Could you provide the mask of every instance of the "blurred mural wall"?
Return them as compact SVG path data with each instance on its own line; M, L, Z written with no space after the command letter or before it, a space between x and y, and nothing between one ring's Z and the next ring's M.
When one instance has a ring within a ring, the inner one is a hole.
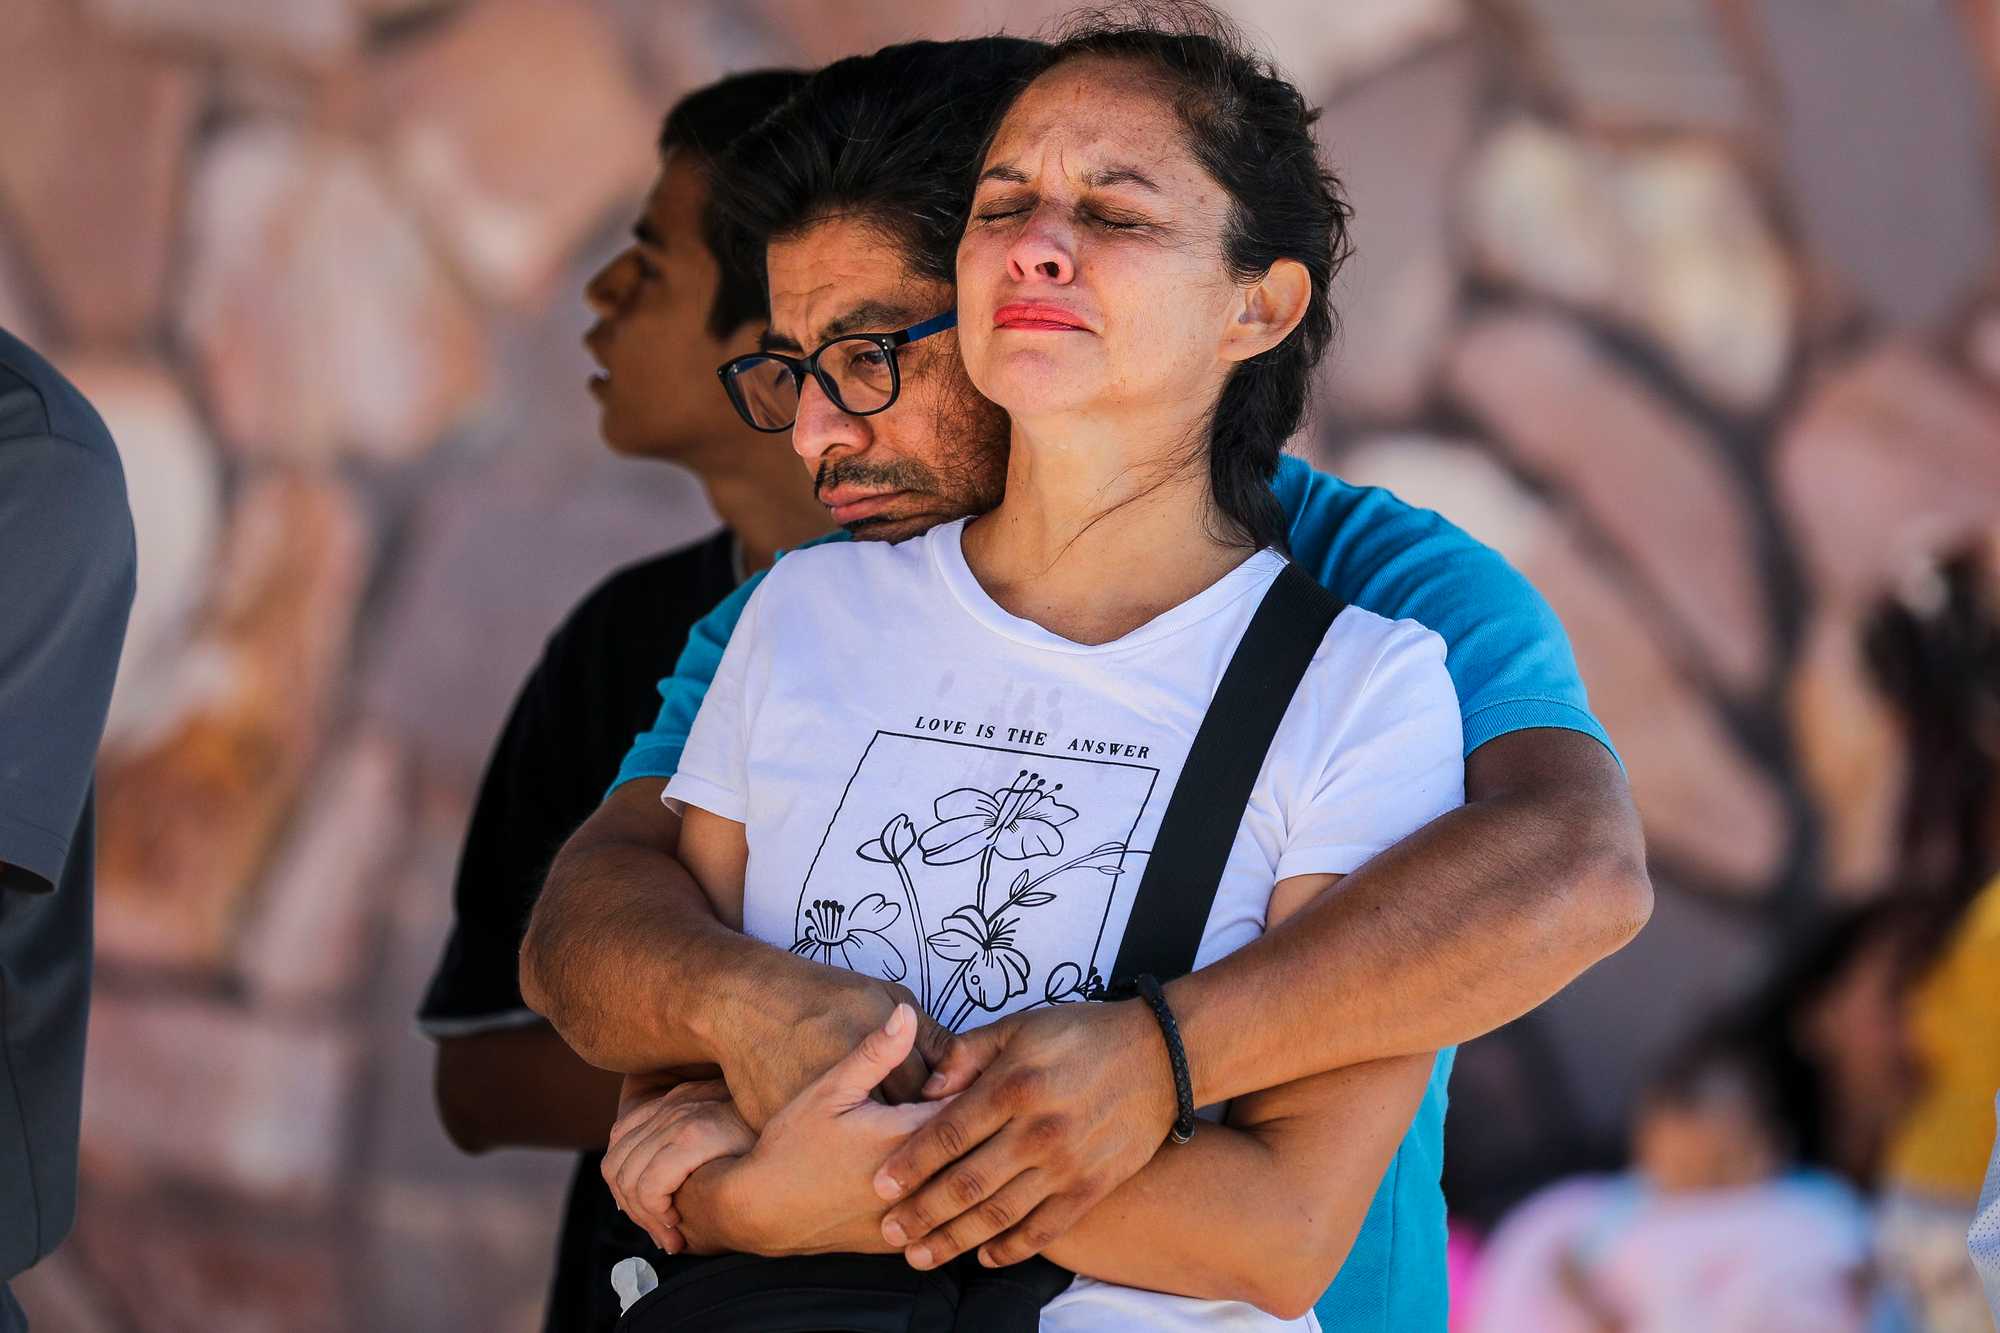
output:
M38 1330L535 1328L565 1161L528 1153L465 1159L446 1144L430 1106L430 1052L409 1019L443 933L456 846L485 749L548 628L611 567L699 535L714 520L684 475L611 459L594 440L579 286L636 216L660 115L679 92L732 68L820 61L909 36L1033 30L1063 5L897 0L7 0L0 42L0 322L46 350L97 401L123 449L141 541L141 586L101 774L100 972L89 1051L82 1220L73 1242L21 1285ZM1233 6L1326 109L1321 136L1356 205L1358 255L1342 279L1344 334L1306 450L1344 474L1439 508L1514 558L1562 613L1644 811L1661 899L1651 930L1532 1019L1463 1052L1451 1139L1456 1205L1486 1212L1548 1168L1611 1154L1636 1072L1695 1012L1754 977L1774 947L1830 904L1889 885L1900 738L1857 664L1856 615L1953 534L2000 522L2000 295L1995 285L2000 0L1242 0ZM1520 1127L1475 1114L1524 1091L1543 1123Z

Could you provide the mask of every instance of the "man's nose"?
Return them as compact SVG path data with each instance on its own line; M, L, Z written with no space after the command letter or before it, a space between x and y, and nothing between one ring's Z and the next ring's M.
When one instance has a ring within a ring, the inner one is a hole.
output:
M1048 209L1044 207L1036 210L1010 247L1008 255L1009 276L1017 282L1027 281L1030 277L1063 285L1069 284L1075 274L1070 231L1051 217Z
M600 318L607 318L618 311L630 289L630 255L622 254L609 262L588 280L585 290L586 301L593 313Z
M800 391L797 413L792 433L793 448L810 469L815 470L830 456L843 457L865 450L871 438L867 419L851 415L832 402L816 378L808 375Z

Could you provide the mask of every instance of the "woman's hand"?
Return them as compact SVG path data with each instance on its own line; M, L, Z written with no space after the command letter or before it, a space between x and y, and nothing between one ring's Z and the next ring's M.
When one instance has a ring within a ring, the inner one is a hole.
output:
M704 1210L712 1208L726 1227L697 1226L699 1232L726 1231L736 1248L764 1255L839 1252L892 1253L879 1231L884 1205L870 1183L886 1156L912 1132L941 1111L948 1101L890 1106L872 1100L871 1093L910 1054L918 1025L913 1007L899 1003L887 1022L774 1115L748 1154L703 1173Z
M683 1082L658 1096L646 1080L628 1076L601 1170L619 1207L669 1255L684 1248L674 1196L693 1171L719 1158L735 1157L748 1151L756 1140L729 1098L727 1087L720 1081Z

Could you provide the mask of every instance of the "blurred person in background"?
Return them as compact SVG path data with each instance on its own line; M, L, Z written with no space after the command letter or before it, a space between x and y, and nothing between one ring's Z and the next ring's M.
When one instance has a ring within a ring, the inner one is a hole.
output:
M2000 1138L1997 1138L1980 1198L1978 1210L1968 1236L1968 1248L1985 1290L1990 1313L2000 1324ZM2000 1116L2000 1094L1996 1094L1996 1116Z
M1792 1122L1764 1029L1730 1019L1689 1038L1649 1082L1634 1117L1631 1168L1624 1174L1565 1182L1524 1202L1495 1232L1480 1281L1478 1333L1853 1333L1884 1328L1889 1313L1869 1283L1870 1218L1860 1195L1833 1174L1801 1167L1802 1126Z
M1873 614L1866 637L1870 666L1905 721L1910 773L1902 823L1901 886L1923 916L1908 1018L1918 1073L1914 1100L1890 1132L1885 1167L1880 1246L1884 1268L1917 1309L1922 1327L1935 1333L1991 1333L1994 1322L1964 1248L1995 1132L1994 1099L2000 1084L2000 544L1989 536L1918 568L1903 589Z
M728 142L796 90L804 75L776 69L735 75L687 95L666 117L659 141L661 170L627 248L592 278L584 294L597 319L584 340L603 371L590 380L604 442L620 455L679 463L698 476L725 525L717 535L618 571L588 595L552 634L523 686L486 767L455 881L453 930L419 1013L419 1027L437 1042L436 1091L440 1116L453 1142L470 1153L511 1146L576 1150L579 1158L563 1220L545 1326L553 1332L608 1328L617 1316L605 1246L625 1253L644 1236L619 1216L598 1168L618 1103L620 1078L585 1063L522 1001L516 981L518 950L529 911L555 850L599 803L634 735L648 727L658 706L657 681L670 671L693 622L775 554L830 526L785 442L744 427L715 385L715 365L755 345L767 319L761 271L744 265L709 202L710 171Z
M75 1214L84 1046L91 970L94 833L92 774L136 587L136 551L121 462L103 421L80 393L37 353L0 328L0 1333L21 1333L28 1325L6 1283L50 1253L69 1233Z

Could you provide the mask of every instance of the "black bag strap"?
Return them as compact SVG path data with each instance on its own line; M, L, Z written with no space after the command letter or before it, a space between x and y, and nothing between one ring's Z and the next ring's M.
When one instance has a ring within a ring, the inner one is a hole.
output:
M1290 561L1270 586L1231 658L1197 733L1166 809L1136 895L1111 978L1111 990L1123 991L1138 974L1149 973L1163 982L1191 972L1226 862L1269 747L1298 685L1343 604Z

